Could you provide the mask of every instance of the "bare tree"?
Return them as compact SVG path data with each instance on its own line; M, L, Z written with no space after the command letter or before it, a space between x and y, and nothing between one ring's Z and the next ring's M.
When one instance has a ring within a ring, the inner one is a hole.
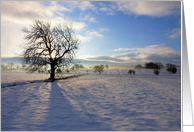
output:
M1 64L1 69L3 69L3 70L7 69L7 66L3 65L5 64Z
M96 65L98 66L94 66L93 70L94 68L94 72L98 72L100 75L104 70L104 65Z
M140 64L139 63L136 67L135 65L135 69L142 69L144 67Z
M109 67L108 64L105 65L106 69L110 68Z
M25 39L27 42L21 45L24 50L22 54L21 53L21 57L23 57L23 63L28 65L27 71L31 73L36 71L42 67L48 65L50 65L51 70L50 75L50 79L55 79L55 69L65 66L67 66L71 63L72 63L75 58L75 54L78 49L80 42L74 35L75 31L73 28L72 24L65 24L63 25L59 24L51 27L51 23L47 23L37 20L32 24L30 29L24 28L21 30L23 31L25 35Z

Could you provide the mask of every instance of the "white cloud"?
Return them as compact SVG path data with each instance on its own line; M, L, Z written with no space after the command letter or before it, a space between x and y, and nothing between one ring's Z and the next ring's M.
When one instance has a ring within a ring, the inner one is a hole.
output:
M114 15L114 10L110 8L106 7L103 7L98 10L105 12L109 15Z
M77 31L79 31L84 30L87 25L85 23L81 22L77 22L73 21L72 23L74 27L76 30Z
M102 32L108 32L110 30L106 28L99 28L99 31Z
M80 16L81 17L78 19L83 20L85 21L90 19L90 14L85 14L81 13Z
M84 36L80 35L76 35L76 37L80 39L82 43L89 41L96 37L98 37L102 38L104 36L95 31L86 31L86 35Z
M105 12L109 15L114 15L115 10L116 8L114 7L116 6L112 4L114 3L110 3L106 5L101 2L98 4L102 7L99 8L99 10Z
M84 30L87 25L83 22L76 22L71 20L71 18L67 17L62 14L62 12L67 11L71 11L71 10L64 7L56 2L49 2L47 1L46 5L44 2L34 1L2 1L1 4L1 35L2 33L1 41L3 42L4 46L1 47L3 52L5 53L2 53L7 55L5 56L14 56L15 49L17 49L17 52L21 51L17 48L23 41L23 34L21 31L22 27L29 27L30 23L31 25L34 20L39 20L47 22L51 22L53 24L67 22L67 23L71 22L73 25L76 31L79 31Z
M181 29L179 28L175 28L172 30L172 34L168 37L173 39L179 37L181 34Z
M67 17L65 19L61 12L62 11L71 11L68 9L63 7L56 2L49 2L49 4L48 6L44 6L42 2L30 1L4 1L2 2L1 3L1 11L2 23L3 25L7 23L8 22L19 24L23 26L23 25L27 25L31 24L34 20L40 20L50 22L53 24L66 22L67 23L71 22L77 31L83 30L87 25L85 23L81 22L79 22L71 21L71 19Z
M90 22L97 22L95 18L94 17L90 17L90 16L89 12L88 14L81 13L79 19L82 20L87 21L88 20Z
M49 6L44 6L41 2L33 1L2 1L1 4L1 15L3 22L5 21L9 21L19 23L29 23L33 20L35 19L44 20L49 20L55 17L55 15L63 15L59 12L64 11L69 11L68 9L63 7L55 2L50 2Z
M89 22L97 22L94 17L93 17L89 19Z
M78 7L82 10L90 9L95 10L95 6L92 4L90 3L92 2L86 1L79 1L79 6Z
M124 51L133 50L137 50L137 48L118 48L120 49L110 50L113 51Z
M76 36L81 42L82 43L86 42L91 40L93 38L91 36L87 36L77 35Z
M153 45L147 46L144 48L137 48L136 47L137 51L131 52L121 54L114 56L119 58L122 57L129 57L127 58L131 61L141 61L143 62L154 61L158 62L156 61L176 61L176 60L180 61L181 57L181 51L174 50L167 45L163 44L159 45Z
M90 60L101 61L106 61L120 63L137 63L154 62L160 62L166 64L164 63L169 63L180 64L181 62L181 51L175 50L174 50L167 45L163 44L159 45L153 45L147 46L144 48L128 48L131 50L137 50L135 51L129 52L116 55L108 56L91 56L88 58L86 59ZM127 49L125 48L119 48L122 49Z
M180 14L181 8L181 1L117 1L118 9L119 10L127 14L132 15L130 14L141 15L146 15L156 17L162 17L175 14Z
M102 37L104 36L95 31L86 31L86 34L90 36L97 37Z
M87 1L64 1L62 2L66 4L64 5L66 5L70 8L72 9L77 8L78 8L83 11L91 9L89 10L96 10L95 4L94 6L91 2Z

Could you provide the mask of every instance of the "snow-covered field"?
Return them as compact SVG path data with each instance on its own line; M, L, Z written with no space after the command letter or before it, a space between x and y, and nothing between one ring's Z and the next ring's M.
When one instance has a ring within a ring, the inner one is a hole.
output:
M89 70L89 75L82 76L65 80L59 80L52 83L48 82L27 83L24 85L22 83L12 87L6 87L8 83L12 84L16 82L21 82L45 79L49 77L49 75L39 74L28 75L24 73L5 73L1 72L1 86L6 86L1 89L1 130L17 131L28 130L38 131L47 130L45 131L55 130L66 131L70 130L77 131L81 130L86 131L96 131L100 130L107 131L111 130L115 131L152 131L150 130L159 131L181 131L181 74L180 70L174 75L162 70L159 76L154 75L152 70L135 70L137 75L129 75L125 73L129 70L125 69L106 70L100 75L95 73L91 70ZM86 70L81 70L77 74L86 73ZM68 76L73 75L73 74L68 74Z

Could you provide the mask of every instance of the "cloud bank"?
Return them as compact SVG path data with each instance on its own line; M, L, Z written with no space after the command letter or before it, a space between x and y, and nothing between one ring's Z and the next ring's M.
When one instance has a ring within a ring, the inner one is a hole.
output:
M174 28L171 32L173 33L168 37L171 38L173 39L178 37L181 36L181 29L179 28Z
M89 60L96 61L106 61L120 63L138 63L153 62L170 63L181 64L181 51L174 50L167 45L163 44L159 45L151 45L147 46L144 48L120 48L120 50L116 49L111 51L124 51L131 50L135 50L137 51L128 52L116 55L108 56L95 56L86 58Z
M132 15L132 14L137 15L145 15L155 17L162 17L171 15L175 15L180 14L181 8L181 2L179 1L120 1L116 2L118 6L118 10L119 10L127 14Z
M56 1L51 1L53 2L47 1L46 2L40 1L2 1L1 4L1 32L2 34L1 39L1 43L2 49L7 49L7 47L9 47L9 51L8 52L3 50L2 53L5 56L13 56L13 52L16 53L20 51L21 49L17 47L23 42L23 34L21 31L22 27L30 27L30 23L31 25L34 20L39 20L52 23L54 25L56 24L65 22L66 23L72 23L76 31L76 33L81 31L86 32L86 36L78 35L77 37L81 39L82 42L88 41L97 36L98 37L103 37L103 35L102 35L97 32L86 31L87 24L85 22L73 21L72 22L71 17L67 16L64 15L64 12L72 12L74 8L77 8L83 11L89 9L94 10L94 5L89 2L85 1L81 1L65 2L68 6L63 6L64 2L61 3ZM92 18L84 18L87 19L91 22L97 22L94 17L90 17ZM16 50L13 49L18 49Z

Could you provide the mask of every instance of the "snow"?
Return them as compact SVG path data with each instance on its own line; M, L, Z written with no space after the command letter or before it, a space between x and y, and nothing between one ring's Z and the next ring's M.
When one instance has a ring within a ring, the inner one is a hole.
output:
M32 83L36 82L36 83L40 82L44 82L44 80L49 78L50 76L50 74L34 73L30 73L32 74L27 73L23 70L19 69L15 70L2 70L1 73L1 88L13 86L18 85L23 85ZM76 73L72 73L70 74L65 74L61 75L64 77L66 76L77 75ZM61 76L60 74L56 74L56 77L61 77Z
M181 73L179 69L177 74L171 74L162 69L161 72L158 76L153 74L152 70L139 69L135 70L137 75L127 75L128 69L111 70L106 70L100 75L89 69L89 75L82 76L65 80L60 80L53 82L30 83L25 85L18 85L10 87L1 88L1 130L18 131L27 131L31 130L36 131L86 131L143 131L181 131ZM7 80L3 77L7 74L2 74L1 77L3 81L2 85L8 82L14 82L11 75ZM42 79L47 75L38 75L34 75L35 80ZM77 74L86 73L86 70L80 70ZM26 74L26 80L33 80L32 76L28 78Z

